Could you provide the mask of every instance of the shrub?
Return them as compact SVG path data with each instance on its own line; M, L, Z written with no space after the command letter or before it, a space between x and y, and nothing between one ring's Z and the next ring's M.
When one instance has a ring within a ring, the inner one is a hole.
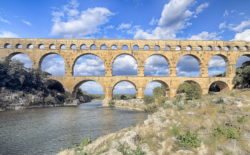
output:
M157 87L153 89L153 95L155 99L165 96L166 96L166 92L165 88L161 86L162 87Z
M112 100L111 99L108 103L109 107L113 107L115 104L116 103Z
M231 125L223 125L225 126L220 126L214 129L213 136L216 137L224 137L228 139L238 139L240 136L240 129L235 127Z
M181 134L177 136L177 141L179 146L186 148L196 148L200 146L201 141L198 137L197 134L193 133L189 131L188 130L185 134Z
M247 121L247 117L245 116L238 116L237 118L237 122L242 124L246 122Z
M243 62L242 67L237 68L236 72L236 76L234 77L233 82L236 88L250 88L250 81L249 76L250 78L250 61L248 61L244 63Z
M180 93L184 93L186 94L186 98L187 100L198 99L201 97L201 90L200 86L196 83L192 81L187 81L189 82L184 82L184 83L180 85L177 91L178 95Z
M122 153L124 155L145 155L145 151L144 153L140 147L135 148L137 149L135 150L131 150L128 146L124 144L120 144L118 148L118 151Z
M154 98L151 96L145 96L144 98L144 102L145 104L149 104L154 102Z

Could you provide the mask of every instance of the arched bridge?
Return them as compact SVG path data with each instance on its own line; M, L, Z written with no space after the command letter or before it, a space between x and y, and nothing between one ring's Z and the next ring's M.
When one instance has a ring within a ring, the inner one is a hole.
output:
M0 57L5 57L10 58L15 55L21 53L27 54L33 62L33 68L40 68L43 58L52 53L61 55L65 62L65 75L62 77L51 77L61 83L67 91L74 93L79 86L81 84L87 81L96 81L103 86L105 95L105 101L112 99L112 92L117 83L124 81L129 81L134 85L137 91L136 97L140 99L144 97L144 90L147 84L152 81L157 81L162 83L168 87L170 97L175 96L179 85L186 81L194 81L200 85L203 94L208 93L209 88L212 84L217 83L219 87L230 89L234 88L233 87L232 81L235 74L237 60L241 56L250 56L250 42L238 41L184 41L162 40L104 40L60 39L0 39ZM90 54L97 56L103 60L105 68L105 76L73 76L73 67L78 57L89 54ZM134 57L137 63L138 71L137 76L112 76L112 65L115 59L122 54L126 54ZM154 76L144 76L144 70L145 62L151 55L159 55L164 57L169 63L169 76L162 77ZM177 77L176 72L176 68L179 58L186 55L194 56L199 61L200 67L200 77ZM225 77L208 77L208 64L210 59L215 55L223 57L227 64L227 71Z

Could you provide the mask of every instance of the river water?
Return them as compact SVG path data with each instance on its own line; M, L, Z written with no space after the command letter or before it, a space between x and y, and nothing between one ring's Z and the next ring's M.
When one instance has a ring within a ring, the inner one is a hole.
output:
M79 144L84 137L94 139L98 137L136 124L143 121L146 117L146 114L142 112L138 112L105 107L101 107L101 101L93 101L93 102L82 104L78 107L68 107L36 109L31 109L19 111L12 111L0 112L0 154L3 155L48 155L55 154L61 150L72 147L77 144Z

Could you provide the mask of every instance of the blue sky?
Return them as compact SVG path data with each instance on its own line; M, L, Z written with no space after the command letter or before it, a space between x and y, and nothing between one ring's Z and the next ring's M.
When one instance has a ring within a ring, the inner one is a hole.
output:
M244 0L206 0L114 0L36 0L2 0L0 7L0 37L43 38L104 38L127 39L177 39L186 40L190 39L195 40L241 40L250 41L250 1ZM88 75L103 75L105 69L101 60L93 56L87 56L78 60L74 69L75 75L81 76ZM162 57L151 57L146 64L145 75L158 75L167 76L168 74L168 64ZM113 74L118 75L128 74L132 75L136 74L136 62L130 56L124 55L116 60L114 64L118 64L122 62L128 62L127 64L121 65L114 65ZM184 57L177 67L179 76L195 76L199 75L199 69L197 65L197 61L191 57ZM65 62L58 55L51 55L45 58L42 69L49 72L53 72L54 75L63 75L64 68L58 68ZM209 74L213 75L225 72L225 63L223 59L219 57L215 57L210 61ZM33 64L26 58L18 55L14 57L24 61L26 66L30 66ZM241 58L241 62L250 58ZM95 70L94 74L91 70Z

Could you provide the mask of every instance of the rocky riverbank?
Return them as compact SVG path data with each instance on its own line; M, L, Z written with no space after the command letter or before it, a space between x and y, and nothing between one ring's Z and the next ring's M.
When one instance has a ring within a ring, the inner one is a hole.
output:
M238 154L245 155L250 154L250 90L240 91L237 90L227 93L203 96L202 99L190 101L186 101L179 98L172 101L167 101L163 104L159 106L157 111L149 116L144 122L133 127L127 128L115 133L110 134L101 137L92 142L86 139L76 148L65 150L59 153L59 155L89 154L94 155L100 154L105 155L128 155L132 154L143 155L164 155L168 154L183 155L207 155L214 154L218 155L227 154Z
M113 106L117 108L132 110L141 111L145 111L146 107L146 105L145 105L143 100L141 99L131 99L127 100L114 100L110 102L112 102L114 103L110 106Z

